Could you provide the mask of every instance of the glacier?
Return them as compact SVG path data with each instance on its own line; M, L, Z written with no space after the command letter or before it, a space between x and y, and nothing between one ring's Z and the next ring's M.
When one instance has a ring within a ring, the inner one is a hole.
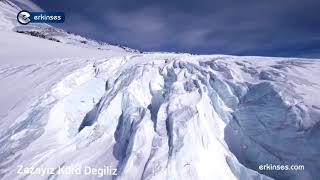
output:
M17 173L18 166L31 167L54 167L81 166L100 167L109 166L117 169L117 176L103 176L102 179L119 179L123 180L140 179L160 180L164 179L253 180L286 179L301 180L317 180L320 176L318 169L320 168L320 103L318 94L320 89L320 61L316 59L261 57L218 55L195 55L184 53L151 52L146 54L126 47L93 41L48 25L33 25L21 26L14 19L20 8L7 0L2 0L0 4L0 62L1 103L0 108L0 179L99 179L95 176L61 174L46 174L42 175ZM306 168L302 171L262 171L257 167L264 164L301 164Z

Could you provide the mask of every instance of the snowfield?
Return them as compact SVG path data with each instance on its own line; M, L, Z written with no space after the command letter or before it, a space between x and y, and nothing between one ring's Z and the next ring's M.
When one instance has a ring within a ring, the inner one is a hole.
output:
M162 180L267 180L272 179L317 180L320 176L320 97L320 60L288 58L254 57L242 57L222 55L197 55L170 53L143 53L124 47L100 43L77 36L47 25L21 26L16 23L15 16L20 9L8 0L0 1L0 82L1 86L0 101L0 179L8 180L23 179L33 180L52 179L110 179L133 180L139 179ZM117 176L93 174L57 173L60 167L83 167L102 168L111 167L117 169ZM263 164L286 165L304 165L304 171L261 171L258 166ZM47 173L39 174L31 169L48 169ZM27 169L21 173L20 167Z

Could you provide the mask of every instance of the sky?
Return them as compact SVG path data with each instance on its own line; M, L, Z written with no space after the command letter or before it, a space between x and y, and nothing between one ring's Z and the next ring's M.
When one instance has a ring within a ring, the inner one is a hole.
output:
M187 52L195 54L221 54L244 55L300 57L312 57L320 58L320 0L314 0L67 0L16 0L32 9L48 11L61 11L66 13L66 23L56 26L71 32L100 41L120 44L143 51L162 51Z

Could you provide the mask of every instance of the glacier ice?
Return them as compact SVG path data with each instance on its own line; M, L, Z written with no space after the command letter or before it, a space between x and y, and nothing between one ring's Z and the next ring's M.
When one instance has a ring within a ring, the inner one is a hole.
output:
M298 83L294 86L305 86L304 80L299 84L296 79L275 79L261 80L260 74L246 76L247 72L242 70L243 66L233 62L242 62L243 59L236 57L197 56L172 54L143 54L136 56L117 57L95 61L95 69L90 63L81 69L75 71L58 83L34 105L30 107L8 131L1 138L3 144L1 166L8 170L1 174L5 178L16 178L15 172L8 169L15 164L31 164L35 166L52 166L57 167L63 164L89 164L93 165L104 164L116 167L118 171L117 179L286 179L317 179L319 166L318 133L318 109L304 101L304 95L293 90L289 83ZM258 165L267 164L303 164L307 170L282 172L272 171L259 171ZM269 60L270 65L260 72L270 71L271 66L283 62L279 59ZM279 72L287 75L282 78L293 76L288 70ZM72 179L72 176L60 175L57 179ZM225 73L226 68L217 68L221 62L229 70ZM316 61L311 65L319 65ZM314 89L319 87L314 83ZM288 67L298 69L302 67Z

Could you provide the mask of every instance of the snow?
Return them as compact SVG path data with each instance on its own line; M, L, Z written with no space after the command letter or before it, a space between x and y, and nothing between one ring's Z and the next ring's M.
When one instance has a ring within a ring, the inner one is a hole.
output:
M36 64L46 62L52 62L61 61L61 59L84 59L91 60L95 59L107 58L117 54L117 52L111 51L111 52L92 49L87 48L83 47L77 47L72 45L59 43L46 40L35 37L29 36L22 34L11 32L1 32L0 37L2 39L0 42L0 46L6 48L1 48L0 51L1 61L2 65L14 65L16 66L21 65L25 65ZM4 42L3 39L8 39Z
M71 34L47 25L22 27L14 23L13 17L17 9L1 0L0 7L1 18L0 23L0 82L1 86L0 101L1 132L0 137L0 179L97 179L95 175L46 174L42 175L17 174L17 166L50 167L55 169L60 166L99 167L111 166L118 169L116 179L218 179L235 179L246 180L287 178L311 180L319 178L320 151L319 136L320 103L318 97L320 82L319 78L320 60L261 57L242 57L222 55L196 55L172 53L143 53L107 44L103 44ZM305 166L305 171L259 171L258 165L267 164L301 164ZM42 38L15 32L17 30L27 32L36 31L43 34ZM111 175L102 179L114 179ZM54 37L58 42L47 39ZM82 44L83 39L88 43Z

